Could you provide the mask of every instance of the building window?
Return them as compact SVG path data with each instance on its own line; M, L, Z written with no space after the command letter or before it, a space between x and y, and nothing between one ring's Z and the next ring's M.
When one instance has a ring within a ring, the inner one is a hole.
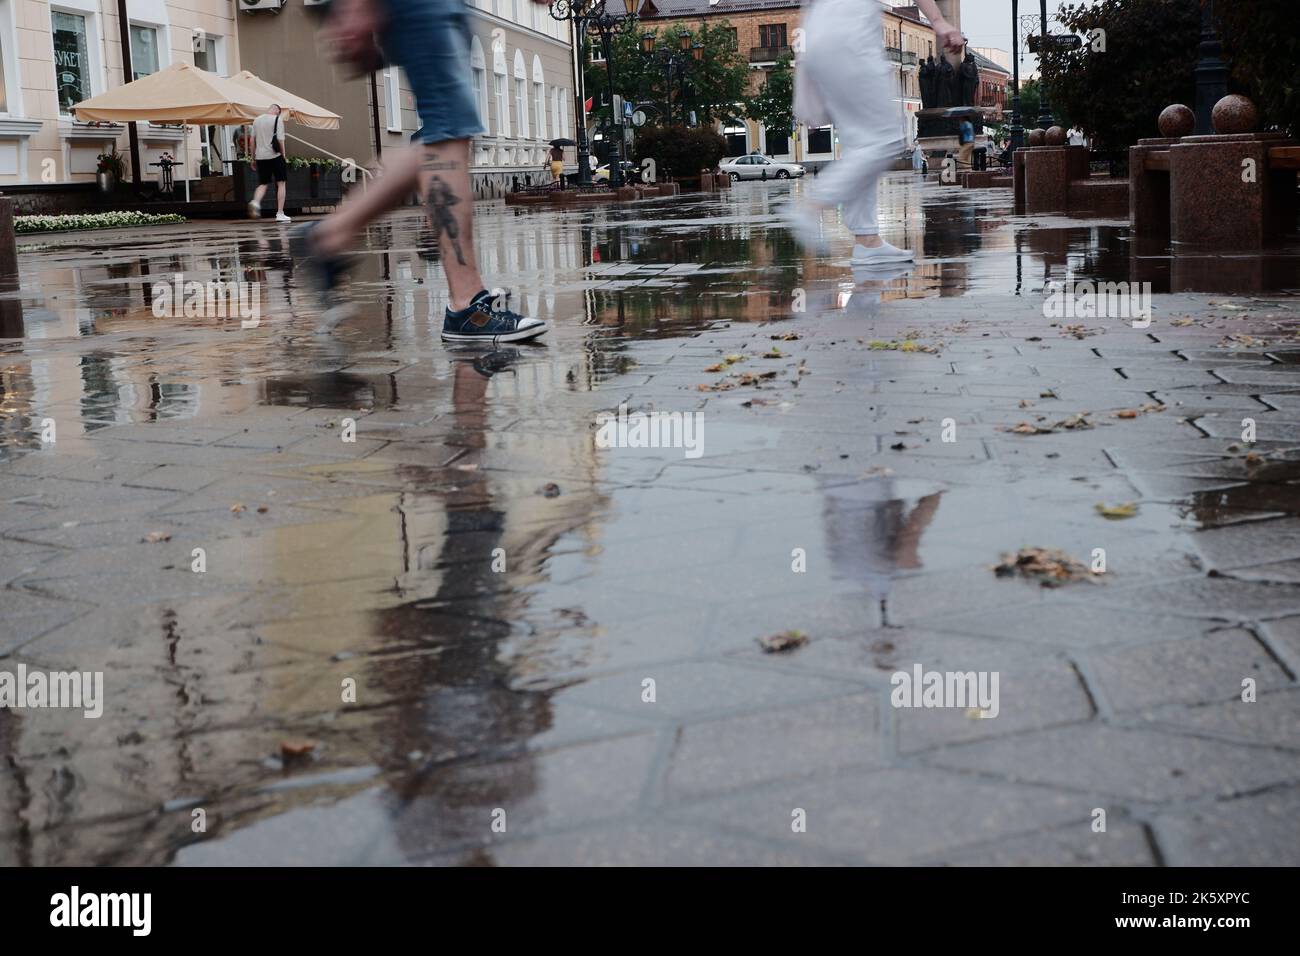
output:
M5 68L10 52L8 45L8 38L7 35L0 39L0 113L9 113L9 107L7 99L7 92Z
M490 133L486 72L485 68L475 67L472 71L475 99L479 115L480 123L485 127L485 131Z
M494 96L496 103L497 125L497 133L501 136L510 136L510 120L508 112L508 96L506 84L506 76L502 73L494 73Z
M537 139L546 139L546 105L545 101L544 84L540 82L534 82L534 111L537 118Z
M812 128L808 130L808 153L833 153L832 127Z
M589 38L588 42L590 46L590 59L592 63L603 63L605 62L602 44L599 42L592 43Z
M529 138L530 132L528 109L528 99L526 91L526 82L524 78L515 78L515 91L516 107L518 114L518 137L523 138Z
M157 28L150 26L131 24L129 28L132 75L133 80L156 73L159 69Z
M92 95L92 89L87 37L86 17L52 10L52 27L56 81L60 111L65 114L70 113L73 106Z
M557 131L557 138L567 136L570 129L568 115L568 92L566 88L559 91L559 115L558 119L559 127Z
M399 68L390 65L383 70L385 92L386 124L388 131L400 133L403 129L401 109L401 97Z
M202 48L194 51L194 64L197 68L216 73L221 74L220 64L217 47L217 39L205 36ZM134 60L133 53L133 69L139 69Z
M786 24L759 25L760 47L767 49L773 49L787 46Z
M730 28L725 28L727 37L732 49L738 49L738 33L737 28L729 27Z

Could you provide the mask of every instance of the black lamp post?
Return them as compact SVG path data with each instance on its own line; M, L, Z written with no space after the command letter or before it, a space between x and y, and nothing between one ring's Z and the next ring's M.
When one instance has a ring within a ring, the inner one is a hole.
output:
M1019 33L1018 0L1011 0L1012 32L1012 54L1013 72L1010 125L1008 130L1010 139L1010 148L1012 152L1024 146L1024 131L1021 125L1019 66Z
M584 76L587 60L586 53L587 39L594 34L600 38L607 77L607 88L611 110L614 111L614 69L612 60L611 39L619 31L630 32L636 20L635 12L640 0L622 0L625 12L620 16L609 13L605 0L553 0L548 11L555 20L573 22L575 38L575 55L577 59L578 117L577 141L580 185L590 185L589 147L585 119L585 89ZM623 136L622 116L613 116L614 137L611 144L610 161L610 184L613 189L622 186L621 147Z
M1201 29L1199 47L1200 58L1194 71L1196 80L1195 135L1209 135L1213 133L1211 118L1214 105L1227 94L1227 83L1228 67L1221 57L1222 49L1214 23L1213 0L1201 0Z
M1040 14L1041 24L1039 62L1039 80L1040 110L1038 120L1038 127L1045 130L1052 126L1054 121L1049 105L1044 72L1042 68L1042 56L1048 48L1048 20L1046 6L1047 0L1040 0Z
M676 34L679 49L662 48L656 49L656 33L649 31L643 34L641 41L641 52L646 59L657 61L663 68L665 76L664 98L664 115L668 123L672 122L671 86L675 72L679 83L679 100L682 104L682 125L687 125L689 120L685 99L686 77L702 60L703 46L699 41L692 44L690 31L681 27Z

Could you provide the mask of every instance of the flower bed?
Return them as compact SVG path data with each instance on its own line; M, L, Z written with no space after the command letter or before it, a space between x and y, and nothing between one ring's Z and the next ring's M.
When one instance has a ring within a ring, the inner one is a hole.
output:
M15 234L25 234L58 231L118 228L183 223L187 221L183 216L175 214L148 214L137 211L112 212L57 215L14 216Z

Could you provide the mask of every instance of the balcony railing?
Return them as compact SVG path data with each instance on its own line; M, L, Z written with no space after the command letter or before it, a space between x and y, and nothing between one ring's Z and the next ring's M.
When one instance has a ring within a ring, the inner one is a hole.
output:
M892 47L886 47L886 53L888 58L905 66L916 66L918 62L918 54L911 51L905 51L900 48Z
M767 46L765 47L752 47L750 51L749 58L750 62L763 62L779 60L783 56L790 54L792 49L788 46Z

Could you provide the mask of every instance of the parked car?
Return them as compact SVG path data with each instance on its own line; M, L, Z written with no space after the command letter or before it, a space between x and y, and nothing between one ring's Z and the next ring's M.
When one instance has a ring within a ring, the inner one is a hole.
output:
M610 164L606 163L595 170L592 175L592 182L608 182L610 175ZM635 179L634 173L637 168L634 163L628 161L624 161L620 164L623 171L623 178L625 183L629 183Z
M725 160L718 165L721 171L729 175L732 181L743 179L785 179L804 176L805 172L804 166L794 163L779 162L758 154L751 154Z

